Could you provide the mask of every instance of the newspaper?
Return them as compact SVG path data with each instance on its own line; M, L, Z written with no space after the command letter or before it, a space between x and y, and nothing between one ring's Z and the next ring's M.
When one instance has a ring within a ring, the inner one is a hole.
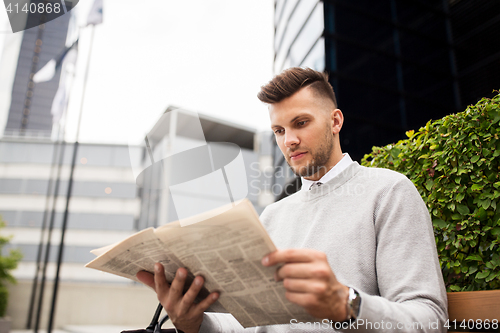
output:
M306 313L303 308L286 300L283 284L274 280L275 267L263 267L260 260L266 255L276 250L275 246L260 221L250 201L246 199L191 218L167 224L156 229L148 228L131 236L119 243L91 251L98 257L85 266L138 281L135 274L142 270L153 272L154 263L159 262L163 264L168 282L172 281L178 268L185 267L189 272L186 291L195 276L202 275L205 280L204 288L198 296L201 300L211 292L217 291L221 294L218 300L209 310L215 312L229 312L238 320L243 327L248 327L281 324L289 324L291 319L302 321L314 321L313 317Z

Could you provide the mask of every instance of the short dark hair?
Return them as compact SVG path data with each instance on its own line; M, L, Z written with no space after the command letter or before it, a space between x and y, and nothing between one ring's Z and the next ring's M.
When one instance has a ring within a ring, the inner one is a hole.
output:
M262 102L269 104L279 103L284 99L291 96L303 88L308 86L315 91L318 95L332 100L336 108L337 104L335 94L331 85L328 81L328 74L316 71L312 69L308 68L293 67L285 70L273 78L270 82L263 86L257 96Z

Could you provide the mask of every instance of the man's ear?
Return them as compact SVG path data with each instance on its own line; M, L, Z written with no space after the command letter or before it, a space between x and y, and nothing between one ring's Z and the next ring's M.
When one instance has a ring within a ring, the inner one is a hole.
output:
M344 120L343 114L341 110L339 109L334 109L331 113L332 133L335 135L339 134L340 131L342 127Z

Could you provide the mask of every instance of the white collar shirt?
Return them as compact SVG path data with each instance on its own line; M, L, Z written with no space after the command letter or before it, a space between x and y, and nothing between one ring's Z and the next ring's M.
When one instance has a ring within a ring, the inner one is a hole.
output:
M314 181L308 180L301 176L302 185L301 190L304 191L308 191L312 185L318 182L322 183L322 184L327 182L332 179L339 174L349 166L353 161L351 157L350 157L348 153L344 153L342 159L334 166L318 181Z

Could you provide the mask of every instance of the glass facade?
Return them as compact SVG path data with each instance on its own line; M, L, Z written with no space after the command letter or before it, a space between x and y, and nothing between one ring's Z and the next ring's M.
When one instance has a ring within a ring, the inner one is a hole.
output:
M324 41L322 37L324 28L323 9L323 2L316 0L280 0L276 1L275 24L275 38L274 47L275 53L274 72L278 73L286 68L296 66L307 66L321 71L324 70L324 52L320 52L324 46Z
M35 12L28 12L27 17L28 24L34 27L17 33L22 35L19 52L16 61L9 106L7 119L4 131L0 130L5 136L14 137L27 137L50 138L54 121L51 112L52 102L58 88L61 71L57 70L53 78L48 81L36 83L33 80L33 75L52 59L57 58L65 46L71 15L63 15L42 25L38 25L41 16ZM78 1L65 0L65 5L68 11L76 5ZM11 85L3 72L0 80L4 84ZM12 47L6 44L6 48Z
M376 1L358 0L354 1L334 0L325 0L325 13L326 67L337 95L338 104L345 114L345 122L341 135L341 143L344 150L350 153L353 158L358 160L371 151L371 147L383 145L405 138L405 131L423 126L428 120L440 118L447 114L459 111L460 103L455 73L457 68L452 60L454 55L449 27L449 18L446 14L446 6L443 1L400 1L392 0Z
M454 42L462 108L470 104L474 104L482 97L491 97L496 94L493 89L500 90L500 45L497 41L500 31L500 0L487 0L481 1L479 6L475 1L463 1L451 0L449 8L449 14L451 18L451 25L454 38Z

